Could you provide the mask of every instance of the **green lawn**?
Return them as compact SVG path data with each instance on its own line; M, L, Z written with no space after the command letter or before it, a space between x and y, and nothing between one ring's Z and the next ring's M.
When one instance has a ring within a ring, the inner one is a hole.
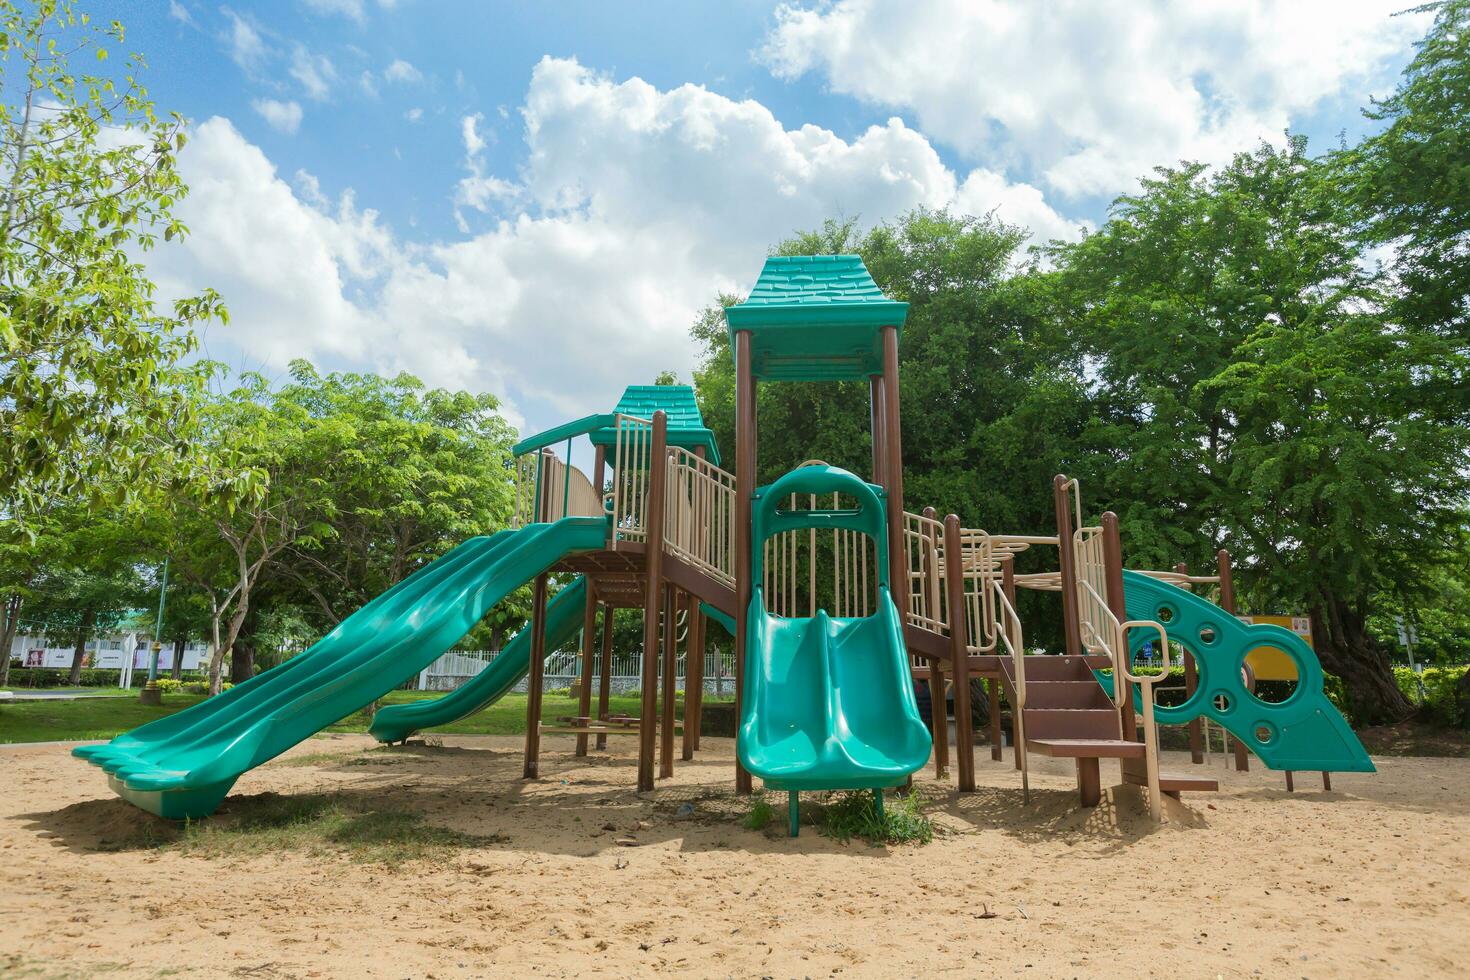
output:
M136 691L119 693L132 696L71 701L0 703L0 743L105 739L204 700L200 695L166 694L162 708L139 705ZM525 730L526 696L512 693L480 713L434 731L449 734L522 734ZM543 700L543 720L552 724L560 716L577 714L577 702L561 693L548 693ZM333 732L366 732L368 725L366 713L359 711L326 729ZM638 715L640 704L636 695L611 697L609 708L614 713ZM393 691L382 703L389 704L442 696L441 692Z

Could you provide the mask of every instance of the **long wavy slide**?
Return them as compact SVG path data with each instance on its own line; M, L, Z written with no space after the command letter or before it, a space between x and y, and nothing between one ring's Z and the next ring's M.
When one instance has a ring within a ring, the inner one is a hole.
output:
M831 617L823 610L808 618L777 617L766 612L762 588L756 588L748 612L749 642L739 748L742 763L774 790L877 789L899 785L928 761L932 743L917 710L899 615L888 590L884 504L878 490L845 471L823 465L797 468L760 492L754 512L754 580L761 583L763 542L775 534L806 528L845 528L865 533L876 542L878 578L877 612L867 617ZM793 495L826 494L836 491L857 499L856 509L780 511L776 503Z
M517 633L492 661L470 680L442 697L382 707L376 714L368 732L381 742L389 743L402 740L417 732L449 724L485 709L505 695L528 674L532 630L528 626ZM583 621L587 586L584 578L579 577L554 596L546 607L546 649L551 650L568 641L580 631Z
M602 547L607 527L605 518L568 518L469 540L373 600L302 654L198 705L121 735L105 745L77 747L73 753L105 769L114 792L141 808L171 819L197 818L213 812L242 773L265 762L404 683L460 639L495 603L569 553Z

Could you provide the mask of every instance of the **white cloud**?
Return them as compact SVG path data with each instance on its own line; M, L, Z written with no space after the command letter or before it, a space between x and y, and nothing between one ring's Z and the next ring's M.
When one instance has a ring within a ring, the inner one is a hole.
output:
M186 8L176 0L169 0L169 16L182 24L188 25L193 23L193 19L187 8Z
M536 429L609 407L626 384L648 381L667 367L687 376L695 355L686 333L693 316L722 289L749 288L771 243L834 215L862 216L869 223L917 206L953 204L1029 223L1045 234L1069 227L1034 191L981 170L962 177L946 167L925 137L894 118L848 141L813 125L789 130L756 101L734 101L692 84L662 91L636 78L617 82L570 61L546 58L535 68L522 111L527 158L514 184L487 171L488 136L474 115L460 121L470 183L456 188L461 206L505 209L489 226L450 241L420 242L393 233L348 193L331 201L313 176L298 172L290 183L224 118L201 124L179 161L192 190L179 212L194 233L182 246L165 245L147 257L167 297L209 285L220 289L232 311L232 326L210 336L212 356L279 369L292 357L307 356L331 367L415 372L432 383L495 391Z
M337 76L335 68L330 59L323 55L314 54L303 45L297 44L293 50L289 74L300 83L308 96L314 100L321 101L326 99Z
M358 82L359 86L366 95L370 97L376 97L378 94L378 88L376 78L370 70L365 70L360 74Z
M418 123L422 118L424 110L420 107L414 107L405 112L405 119L412 123Z
M1113 194L1153 167L1187 158L1217 163L1263 139L1277 140L1294 119L1331 99L1345 95L1362 105L1390 59L1403 56L1424 27L1426 15L1389 16L1407 5L1400 0L1176 0L1148 4L1125 0L1057 0L1047 3L959 0L917 4L903 0L841 0L812 7L782 6L761 56L786 79L818 71L833 89L879 105L912 109L925 133L1004 169L1029 168L1052 189L1067 195Z
M298 130L303 117L301 106L295 101L281 101L270 99L255 99L251 104L254 109L272 128L287 134L295 134Z
M306 6L316 13L321 14L337 14L345 16L360 23L365 20L365 12L362 0L304 0Z
M247 71L253 71L259 68L266 58L269 52L261 35L252 24L233 11L226 8L222 11L230 22L229 30L225 36L231 58L238 66Z
M416 83L422 80L423 75L417 68L407 61L400 59L394 59L384 71L383 76L388 82L407 84Z

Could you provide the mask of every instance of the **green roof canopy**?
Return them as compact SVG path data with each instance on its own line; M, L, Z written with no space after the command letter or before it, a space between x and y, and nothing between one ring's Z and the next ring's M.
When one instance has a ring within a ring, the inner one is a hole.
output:
M878 288L859 255L830 256L769 256L752 292L744 302L725 309L734 351L734 333L750 331L754 377L775 380L818 381L859 379L882 372L881 328L889 325L902 330L909 304L888 299Z
M706 451L706 458L716 465L721 461L712 431L705 426L691 385L635 385L627 387L613 412L650 420L655 412L661 410L665 413L667 422L667 444L692 450L702 446ZM607 427L589 432L589 440L595 445L614 446L616 438L615 427Z

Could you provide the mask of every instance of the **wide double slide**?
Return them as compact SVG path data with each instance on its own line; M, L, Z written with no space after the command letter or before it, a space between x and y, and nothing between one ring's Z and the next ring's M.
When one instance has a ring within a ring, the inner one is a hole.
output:
M155 814L174 819L202 817L214 811L240 775L402 685L460 639L496 602L570 553L602 547L608 527L605 517L573 517L468 540L365 605L307 651L213 698L98 745L78 747L73 753L105 769L113 789L128 801Z
M442 697L386 706L376 713L369 731L378 741L386 743L400 741L418 732L452 723L489 707L515 687L529 672L533 627L528 623L478 674ZM586 580L580 576L548 601L545 620L546 650L555 649L576 636L583 624L587 589Z
M917 709L899 614L889 592L885 508L881 491L846 471L826 466L807 466L792 471L758 493L753 509L753 581L761 583L763 544L771 536L802 529L850 529L869 536L875 544L878 575L876 612L866 617L833 617L821 609L812 617L778 617L766 611L762 588L756 587L747 615L749 644L738 751L742 764L774 790L876 789L900 785L930 759L931 739ZM779 504L794 495L835 493L853 497L856 506L839 510L782 510Z

